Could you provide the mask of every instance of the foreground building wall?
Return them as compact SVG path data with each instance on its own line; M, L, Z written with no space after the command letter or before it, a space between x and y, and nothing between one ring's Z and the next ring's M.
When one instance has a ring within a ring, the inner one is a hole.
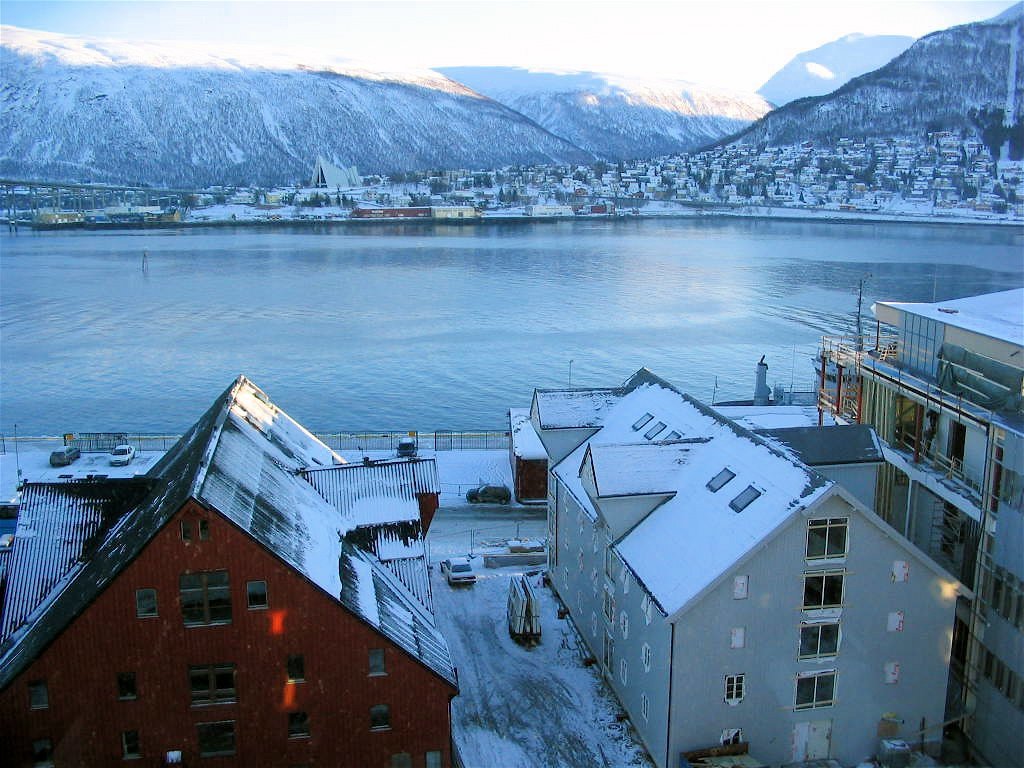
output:
M142 552L53 643L0 694L0 739L5 747L0 764L32 765L33 741L52 740L54 765L124 765L127 737L145 764L161 764L166 752L180 749L185 765L199 764L204 748L199 735L209 723L234 732L233 740L219 742L223 755L210 764L265 765L307 764L389 766L394 755L408 753L414 765L451 765L450 744L437 734L450 734L449 707L452 687L216 514L191 501L156 536ZM230 586L230 623L185 626L180 604L180 574L226 571ZM156 589L156 616L137 617L136 590ZM197 701L190 669L211 668L210 687ZM182 541L181 522L189 521L197 531L200 519L208 526L208 540ZM247 583L264 582L267 607L249 607ZM388 706L388 727L371 727L371 706ZM29 687L45 683L47 706L33 709ZM385 674L370 674L370 650L383 652ZM134 697L119 689L119 675L134 675Z

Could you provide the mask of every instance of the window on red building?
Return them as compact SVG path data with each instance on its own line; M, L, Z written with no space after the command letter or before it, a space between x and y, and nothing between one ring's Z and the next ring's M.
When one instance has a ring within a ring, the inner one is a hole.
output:
M287 661L286 667L288 682L293 683L305 681L304 663L304 655L289 655Z
M369 676L381 676L387 674L385 662L385 649L369 649Z
M388 730L391 728L390 719L390 709L388 705L384 704L379 704L370 708L371 731Z
M221 722L203 723L196 724L200 755L202 757L208 757L230 755L235 754L235 721L219 721Z
M119 700L133 700L137 698L136 677L134 672L123 672L117 674L118 694Z
M136 589L136 615L141 618L146 617L154 617L158 615L157 604L157 590L149 588Z
M228 703L236 701L235 675L235 664L218 664L217 665L189 666L189 673L191 700L191 705L196 706L212 704Z
M37 739L32 742L33 764L34 768L51 768L53 765L53 748L51 739L46 738Z
M288 738L292 739L309 738L310 734L308 713L304 712L293 712L288 714Z
M134 730L122 732L122 755L123 759L136 759L142 757L138 731Z
M48 708L48 690L46 682L41 680L37 680L28 682L29 700L30 709L37 710Z
M247 581L247 602L248 608L254 610L268 608L267 583L263 580Z
M181 575L179 580L182 611L185 626L192 626L231 623L231 602L229 578L227 571L212 571Z

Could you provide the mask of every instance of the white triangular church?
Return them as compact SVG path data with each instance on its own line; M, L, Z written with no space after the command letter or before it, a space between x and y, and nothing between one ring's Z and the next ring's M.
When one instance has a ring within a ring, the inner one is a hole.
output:
M326 161L322 156L318 156L315 168L310 183L313 187L335 188L360 186L361 181L356 165L348 168L340 168Z

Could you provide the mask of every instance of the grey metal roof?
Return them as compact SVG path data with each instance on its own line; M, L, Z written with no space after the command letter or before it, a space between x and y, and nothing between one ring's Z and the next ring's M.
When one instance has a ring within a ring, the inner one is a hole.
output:
M805 465L816 466L883 462L883 456L877 437L871 427L861 424L818 427L797 427L755 430L756 434L778 443L792 451Z
M434 623L432 614L410 596L391 572L371 555L346 541L342 544L340 569L342 581L341 603L454 686L458 682L446 642Z
M264 393L240 376L166 455L135 486L139 495L130 499L118 490L125 481L108 480L88 485L74 483L36 492L37 511L25 520L51 520L54 530L51 543L35 549L52 553L37 560L50 564L35 573L45 577L37 590L24 586L25 598L14 601L19 620L0 646L0 689L7 686L146 546L149 541L190 497L214 509L351 611L360 602L351 594L344 594L341 573L343 537L361 524L375 524L385 517L383 506L355 505L345 514L322 496L302 471L309 467L329 467L341 459L269 401ZM403 587L403 581L416 582L410 572L401 582L378 562L374 571L381 619L373 626L453 683L445 642L434 627L429 610ZM414 501L416 492L436 492L439 487L433 462L416 462L416 468L395 469L372 485L375 496L392 499L402 510L392 518L408 519L403 502ZM397 619L410 605L419 617L410 630ZM400 491L388 492L388 484L406 472L407 478ZM360 606L359 615L374 613L366 606ZM359 560L374 560L374 555L365 552ZM352 480L366 477L352 472Z
M10 576L6 585L3 615L0 624L0 641L17 629L79 560L85 557L117 521L149 492L152 482L148 480L121 479L62 483L29 483L22 488L22 500L14 542L9 555Z

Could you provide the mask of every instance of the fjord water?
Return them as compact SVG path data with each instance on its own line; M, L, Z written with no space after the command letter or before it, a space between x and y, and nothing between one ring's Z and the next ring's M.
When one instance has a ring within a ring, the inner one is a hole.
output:
M595 386L616 385L643 365L703 400L751 397L756 361L765 354L771 383L808 390L814 381L811 359L822 335L852 331L858 281L866 275L865 317L872 300L933 301L1024 286L1024 232L1020 228L703 219L579 221L473 226L415 225L261 230L253 228L4 234L0 243L0 432L38 435L77 431L182 432L242 372L295 417L314 430L502 428L508 407L528 407L534 387Z

